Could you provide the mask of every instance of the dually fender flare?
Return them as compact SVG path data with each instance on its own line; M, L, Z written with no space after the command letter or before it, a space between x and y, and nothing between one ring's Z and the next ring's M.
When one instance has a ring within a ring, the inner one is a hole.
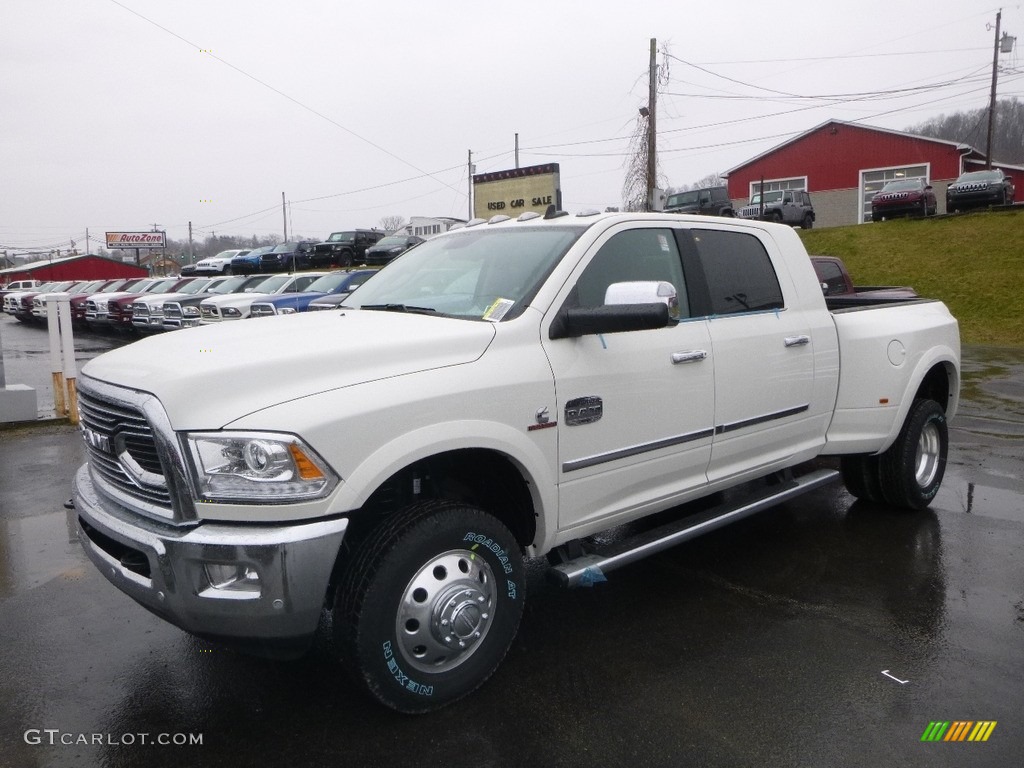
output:
M900 432L915 399L915 395L929 372L937 366L944 368L949 379L949 399L947 403L939 403L950 420L958 409L960 390L960 357L959 352L946 345L938 345L931 349L918 360L902 398L896 417L884 442L878 453L883 453L894 443Z
M434 424L403 434L386 443L369 455L344 477L327 514L341 514L359 509L384 482L403 469L423 459L452 451L468 449L491 450L508 458L517 468L527 483L534 505L536 528L535 542L545 542L549 533L546 520L557 520L557 480L553 472L557 462L557 435L555 429L542 430L535 434L502 423L482 420L458 420Z

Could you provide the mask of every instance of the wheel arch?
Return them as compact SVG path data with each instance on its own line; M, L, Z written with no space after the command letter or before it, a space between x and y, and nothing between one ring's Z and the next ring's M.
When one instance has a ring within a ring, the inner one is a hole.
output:
M902 401L896 418L891 426L891 430L879 452L886 450L893 444L901 430L915 401L919 399L933 399L945 412L947 419L951 419L957 411L960 391L959 356L951 350L939 348L933 351L932 355L922 360L910 380L906 395Z
M492 513L510 529L522 547L527 548L548 537L544 511L557 509L557 489L550 469L554 466L555 430L542 430L536 439L502 424L475 421L442 424L405 434L383 445L347 474L344 484L332 507L331 513L350 513L356 529L372 527L392 510L418 500L449 498L478 506Z

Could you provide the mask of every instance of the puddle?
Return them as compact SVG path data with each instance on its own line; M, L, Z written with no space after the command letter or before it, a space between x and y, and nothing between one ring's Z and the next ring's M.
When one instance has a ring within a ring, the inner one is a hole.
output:
M52 513L17 519L0 521L0 600L25 592L42 585L62 575L67 575L80 571L88 562L75 533L73 510Z

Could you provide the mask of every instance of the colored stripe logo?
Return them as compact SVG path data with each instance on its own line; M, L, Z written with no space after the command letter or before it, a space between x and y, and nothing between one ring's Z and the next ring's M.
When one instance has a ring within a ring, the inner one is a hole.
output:
M955 742L969 741L974 742L988 741L998 721L931 721L922 735L921 742L936 742L940 741Z

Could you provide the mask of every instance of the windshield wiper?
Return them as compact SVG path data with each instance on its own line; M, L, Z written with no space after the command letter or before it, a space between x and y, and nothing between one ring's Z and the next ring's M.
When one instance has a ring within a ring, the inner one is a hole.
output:
M386 304L376 304L362 305L360 309L407 313L436 314L437 310L433 308L427 307L411 306L398 303L388 303Z

